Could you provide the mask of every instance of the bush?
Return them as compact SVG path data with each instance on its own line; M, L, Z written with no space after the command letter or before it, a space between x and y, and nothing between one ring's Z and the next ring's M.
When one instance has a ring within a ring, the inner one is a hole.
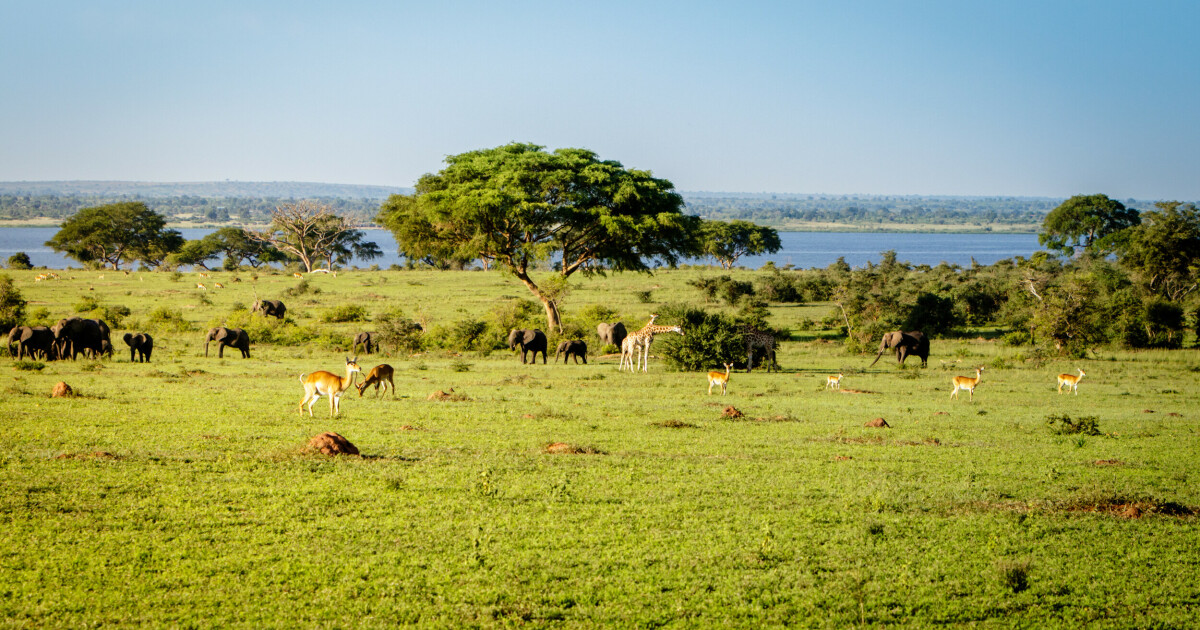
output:
M759 278L754 289L756 294L767 301L783 303L797 303L805 301L804 293L797 285L795 274L785 274L772 266L770 275Z
M670 368L683 371L707 370L728 362L738 364L745 351L745 345L742 328L733 318L717 313L712 313L682 305L670 305L662 309L658 324L679 324L685 333L682 337L673 334L660 336L655 342L654 348L661 348L660 354Z
M926 292L918 296L905 321L901 328L905 330L921 330L927 335L939 335L950 331L960 324L955 311L955 304L953 299Z
M232 328L243 328L249 336L252 343L274 344L292 346L308 344L319 337L321 333L314 328L298 326L291 318L280 320L275 318L255 317L249 310L234 310L229 313L222 323L220 319L210 321L208 327L225 326Z
M181 333L194 331L195 327L183 317L182 311L177 309L173 310L163 305L152 310L140 327L154 332L165 333Z
M726 274L712 278L701 278L689 282L690 285L697 288L704 294L706 303L710 302L719 297L730 306L736 305L742 297L755 294L754 286L749 282L735 280Z
M640 290L635 292L635 297L639 303L648 304L653 303L653 290Z
M371 319L362 305L348 304L328 309L321 317L321 322L330 323L367 322Z
M459 352L474 350L490 349L495 346L496 341L489 342L486 336L489 327L484 321L468 318L454 323L449 329L438 336L442 341L442 347L448 350ZM503 343L501 339L498 343Z
M1012 331L1002 336L1002 341L1005 345L1014 346L1022 346L1030 344L1032 340L1031 334L1027 331L1017 330L1019 331Z
M418 323L405 317L402 312L396 311L377 315L375 326L380 344L398 351L413 353L419 351L423 345L424 330Z
M28 270L33 268L32 262L28 255L24 252L18 252L8 258L8 267L15 270Z
M25 311L27 302L15 285L11 277L7 275L0 275L0 329L8 330L17 325L21 325L25 318Z
M1062 415L1050 415L1046 416L1046 423L1052 433L1060 435L1074 434L1094 436L1101 435L1098 425L1098 418L1095 416L1088 416L1082 417L1077 420L1073 420L1070 416L1064 414Z

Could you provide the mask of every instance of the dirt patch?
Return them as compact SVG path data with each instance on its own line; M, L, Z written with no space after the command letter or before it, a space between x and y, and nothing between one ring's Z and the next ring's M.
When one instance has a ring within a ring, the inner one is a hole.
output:
M842 394L877 394L880 392L868 390L861 390L849 388L841 388L836 391Z
M887 423L885 419L881 418L876 418L870 421L869 421L863 425L864 427L875 428L891 428L891 426Z
M428 396L426 400L445 402L459 402L472 400L468 396L462 393L456 393L452 387L447 391L437 390Z
M406 424L401 426L397 428L402 431L417 431L424 430L420 427Z
M1122 466L1126 464L1120 460L1114 459L1108 459L1104 460L1095 460L1092 465L1099 466Z
M1143 408L1142 413L1156 413L1155 410L1149 409L1144 409Z
M1182 417L1182 414L1175 412L1170 412L1165 415L1172 417Z
M722 417L735 419L744 417L744 413L732 406L727 406L723 412Z
M938 416L941 415L945 415L947 416L951 414L948 412L942 411L938 411L940 412L936 412L932 415Z
M1196 516L1198 511L1194 508L1173 502L1165 502L1150 498L1134 498L1119 496L1086 498L1062 502L1054 506L1057 511L1083 513L1099 513L1135 519L1150 515L1158 515L1183 518Z
M74 393L73 389L67 384L64 382L57 382L54 387L51 394L52 399L53 398L73 397Z
M552 442L543 447L542 451L547 454L588 454L603 455L607 453L593 446L578 446L560 442Z
M833 461L837 462L844 461L852 460L853 458L852 456L848 456L838 455L833 458Z
M308 444L308 449L321 452L326 455L359 455L359 449L345 438L339 434L332 432L327 432L316 436L311 439Z
M667 428L699 428L699 425L679 420L666 420L666 421L651 423L651 426L655 426Z
M109 452L105 451L97 451L89 453L65 453L57 455L54 459L61 460L87 460L91 459L110 460L116 460L121 458Z

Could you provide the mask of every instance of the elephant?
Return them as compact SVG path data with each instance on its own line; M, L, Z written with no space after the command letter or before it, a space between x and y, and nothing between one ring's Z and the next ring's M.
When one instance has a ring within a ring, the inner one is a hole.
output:
M10 349L18 359L22 359L27 354L32 359L40 357L48 361L54 358L54 334L50 328L43 326L17 326L9 334ZM15 351L12 347L15 342Z
M359 345L363 345L366 354L371 354L373 351L378 349L378 333L374 332L364 332L357 333L353 339L352 348L352 352L356 352Z
M569 359L574 356L576 365L582 359L583 364L587 365L587 346L585 342L581 340L570 340L560 342L557 347L556 354L556 364L560 355L563 355L563 363L566 364Z
M249 346L250 342L249 337L245 330L241 329L233 329L222 327L217 327L210 330L206 335L205 348L205 356L208 356L209 341L218 341L218 354L219 358L223 358L223 351L224 347L229 346L240 350L243 358L250 358Z
M55 349L59 358L65 359L69 356L74 361L81 352L91 356L100 357L105 351L104 342L111 342L109 326L102 320L96 319L84 319L77 317L72 317L61 320L52 327Z
M622 342L628 333L623 323L619 322L612 324L602 322L597 325L597 334L604 345L611 344L620 348Z
M252 307L252 312L257 312L268 317L275 317L279 319L284 319L286 312L286 307L281 301L275 300L262 300L260 299L255 301Z
M904 364L906 358L910 355L920 356L922 367L926 367L929 354L929 340L921 331L904 332L900 331L893 331L883 335L879 348L879 352L871 365L872 366L877 362L884 352L894 348L900 365Z
M148 333L140 333L136 334L126 333L123 337L125 343L129 346L130 350L131 362L149 362L150 360L153 348L153 339ZM135 353L137 361L135 361Z
M539 330L517 329L512 329L508 337L508 343L511 350L515 350L519 344L521 348L522 362L525 365L527 353L533 352L532 363L536 363L536 355L540 352L543 356L543 364L547 364L547 339L544 333Z

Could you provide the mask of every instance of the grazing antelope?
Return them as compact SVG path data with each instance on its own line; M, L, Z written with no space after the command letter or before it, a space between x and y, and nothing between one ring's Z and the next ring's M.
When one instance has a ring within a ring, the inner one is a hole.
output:
M225 288L223 284L218 282L214 284L214 288L221 289Z
M836 375L831 375L827 376L827 389L840 389L840 382L845 374L840 373Z
M204 278L209 278L210 276L208 273L200 272L198 274L199 277Z
M197 289L203 290L207 290L207 287L202 283L197 283Z
M1076 396L1078 393L1077 389L1079 381L1086 374L1081 368L1077 368L1079 373L1078 376L1067 374L1059 374L1057 377L1059 394L1061 394L1064 386L1067 386L1068 390L1073 390Z
M346 377L342 378L328 371L317 371L306 375L301 373L300 379L305 391L304 397L300 403L299 407L301 415L307 402L308 410L311 418L313 405L323 394L330 397L331 416L340 415L340 397L354 382L356 374L360 374L361 370L354 359L346 357Z
M955 376L952 378L953 388L951 397L957 399L959 390L965 390L969 391L971 400L973 400L973 392L980 380L983 367L977 367L975 378L960 376Z
M730 371L732 367L733 363L722 363L725 368L725 373L714 371L708 372L708 379L709 385L707 394L712 395L712 390L715 385L720 385L722 389L722 395L726 395L727 391L727 386L730 376Z
M300 273L293 273L293 277L296 278L303 278L303 275Z
M390 385L393 398L395 388L393 380L394 369L389 364L381 364L374 367L367 375L365 380L360 384L354 385L358 390L360 398L362 397L365 389L370 385L374 385L377 398L380 394L379 389L382 383L383 389L383 393L386 394Z

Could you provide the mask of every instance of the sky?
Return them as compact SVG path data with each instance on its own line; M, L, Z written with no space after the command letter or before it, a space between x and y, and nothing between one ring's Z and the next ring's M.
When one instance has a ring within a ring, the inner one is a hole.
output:
M678 190L831 194L1065 196L1101 193L1117 198L1200 200L1200 2L1015 1L738 2L504 2L208 1L204 2L0 0L0 181L75 180L192 181L295 181L405 186L443 167L445 156L517 141L554 148L579 147L672 181Z

